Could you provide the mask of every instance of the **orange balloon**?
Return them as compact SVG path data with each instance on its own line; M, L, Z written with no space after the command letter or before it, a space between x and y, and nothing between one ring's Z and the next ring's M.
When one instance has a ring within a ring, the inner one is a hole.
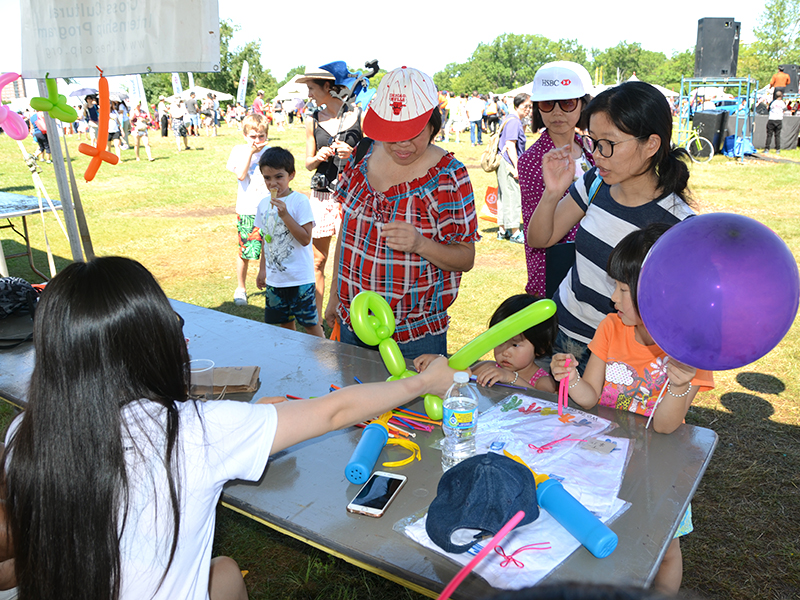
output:
M105 148L108 138L108 124L110 115L109 85L106 78L101 75L99 83L99 106L98 129L96 147L86 144L80 144L78 151L88 156L92 157L84 176L87 182L92 181L97 173L101 165L104 161L109 163L115 165L119 162L119 157L115 154L107 151Z

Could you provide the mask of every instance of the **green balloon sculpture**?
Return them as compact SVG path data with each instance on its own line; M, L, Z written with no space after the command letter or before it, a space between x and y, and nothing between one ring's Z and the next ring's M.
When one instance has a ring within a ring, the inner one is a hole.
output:
M369 291L362 291L354 298L350 308L350 317L354 332L365 344L378 347L380 354L390 374L388 382L417 374L407 369L405 360L395 340L391 337L395 330L394 314L386 300L377 293ZM542 299L495 325L463 347L449 359L449 366L457 370L465 370L488 352L526 330L552 317L556 311L556 305L552 300ZM442 419L442 399L437 396L428 394L424 398L424 407L429 418L437 420Z
M52 117L66 123L71 123L77 120L78 116L76 110L67 104L67 100L64 95L58 94L57 83L56 79L51 79L46 77L46 85L48 92L48 98L39 97L31 98L30 103L31 107L36 111L49 112Z

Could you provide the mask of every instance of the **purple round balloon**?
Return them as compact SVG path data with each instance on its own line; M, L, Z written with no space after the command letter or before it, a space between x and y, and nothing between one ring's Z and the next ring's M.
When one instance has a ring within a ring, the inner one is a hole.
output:
M762 357L777 345L789 330L797 313L800 300L800 277L795 259L788 247L774 232L754 219L734 214L716 213L691 217L669 229L653 246L643 264L638 286L638 301L641 318L652 338L669 356L698 369L723 370L741 367Z

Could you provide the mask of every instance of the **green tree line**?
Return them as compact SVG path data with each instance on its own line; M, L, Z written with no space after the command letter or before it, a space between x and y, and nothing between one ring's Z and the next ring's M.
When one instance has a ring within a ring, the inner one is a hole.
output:
M614 84L628 79L635 74L638 79L678 91L682 77L692 77L694 73L694 47L670 55L641 48L641 44L622 41L615 46L603 50L595 48L587 49L576 40L552 40L540 35L503 34L488 44L480 44L465 63L450 63L433 77L438 87L458 94L469 93L473 90L503 92L530 83L539 67L548 62L558 60L570 60L584 65L597 83ZM751 76L764 86L780 64L800 64L800 0L768 0L754 30L754 42L739 45L737 77Z
M255 98L258 89L264 89L266 98L274 98L282 82L278 82L269 69L264 69L261 62L262 51L260 39L246 43L243 47L231 49L230 44L233 34L241 28L228 20L222 20L220 24L220 68L217 72L193 73L196 85L231 94L235 97L244 60L248 61L249 69L246 102L249 106ZM170 96L173 92L170 73L142 74L143 83L147 96L152 103L159 95ZM185 90L188 86L188 74L180 73L181 83ZM305 68L301 66L292 70L284 81L288 81L295 72L303 72Z

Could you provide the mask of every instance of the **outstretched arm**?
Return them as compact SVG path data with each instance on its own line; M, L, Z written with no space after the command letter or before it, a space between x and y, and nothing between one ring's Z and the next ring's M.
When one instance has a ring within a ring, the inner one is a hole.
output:
M447 358L437 358L422 374L395 381L348 386L325 396L313 399L282 402L275 405L278 416L278 427L272 449L273 453L308 439L376 417L421 395L428 393L443 396L452 382L454 370L447 365Z

